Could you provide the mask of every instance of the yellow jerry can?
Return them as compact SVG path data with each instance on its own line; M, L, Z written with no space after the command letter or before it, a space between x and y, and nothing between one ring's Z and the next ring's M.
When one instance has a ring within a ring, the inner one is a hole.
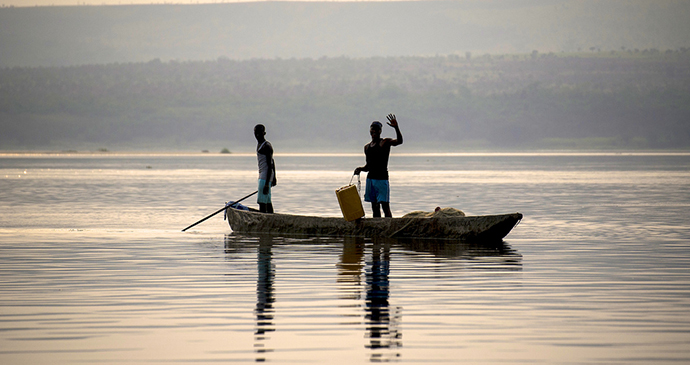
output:
M355 185L347 185L336 190L336 195L338 199L342 213L346 221L352 221L361 218L365 215L359 194Z

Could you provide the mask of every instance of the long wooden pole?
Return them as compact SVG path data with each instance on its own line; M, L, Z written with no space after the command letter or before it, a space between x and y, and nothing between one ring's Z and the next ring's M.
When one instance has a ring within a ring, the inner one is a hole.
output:
M228 206L226 206L206 217L187 227L182 230L183 232L192 227L212 217L228 208ZM258 193L258 190L254 192L232 203L232 205L236 204L248 198L257 193Z

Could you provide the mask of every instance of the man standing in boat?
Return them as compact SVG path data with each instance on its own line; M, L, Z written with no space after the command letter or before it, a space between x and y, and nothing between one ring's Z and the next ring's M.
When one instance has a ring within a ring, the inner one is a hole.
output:
M257 201L260 211L266 213L274 213L271 197L271 188L277 184L275 169L275 163L273 159L273 149L271 143L265 139L266 132L263 124L257 124L254 128L254 134L257 141L257 156L259 173L258 188L258 196Z
M364 150L366 158L366 165L355 169L354 174L359 175L361 171L367 171L368 173L366 182L365 201L372 203L373 217L381 217L380 209L382 208L386 217L392 217L389 201L390 195L389 177L387 168L391 146L396 146L403 143L403 138L395 115L390 113L387 117L388 121L388 125L394 128L396 132L396 139L381 138L382 124L378 121L374 121L370 127L370 134L373 140L364 146Z

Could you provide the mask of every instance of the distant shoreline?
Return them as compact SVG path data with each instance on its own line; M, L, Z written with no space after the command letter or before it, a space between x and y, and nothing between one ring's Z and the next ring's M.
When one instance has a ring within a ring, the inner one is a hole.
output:
M669 150L569 150L559 150L554 149L550 150L476 151L461 151L405 152L392 153L396 156L402 157L419 156L438 157L447 156L648 156L652 155L665 156L690 156L690 149L686 150L679 149ZM15 157L36 157L67 156L100 157L143 156L185 156L196 157L203 156L216 157L220 156L235 157L254 157L254 152L224 153L190 152L178 151L152 151L148 152L138 151L99 152L85 151L55 151L37 150L35 151L0 151L0 158ZM309 157L323 157L336 156L340 157L351 156L363 156L363 153L343 152L288 152L276 153L275 156L282 157L294 157L298 156Z

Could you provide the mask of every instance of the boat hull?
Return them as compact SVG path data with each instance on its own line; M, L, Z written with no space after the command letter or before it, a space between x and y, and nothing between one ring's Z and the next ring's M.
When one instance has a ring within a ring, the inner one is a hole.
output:
M371 218L364 218L349 222L342 218L332 217L320 217L280 214L270 214L227 208L226 214L230 227L234 232L249 233L291 234L322 236L359 236L363 237L422 238L452 239L467 241L500 241L519 223L523 214L517 213L498 215L457 217Z

